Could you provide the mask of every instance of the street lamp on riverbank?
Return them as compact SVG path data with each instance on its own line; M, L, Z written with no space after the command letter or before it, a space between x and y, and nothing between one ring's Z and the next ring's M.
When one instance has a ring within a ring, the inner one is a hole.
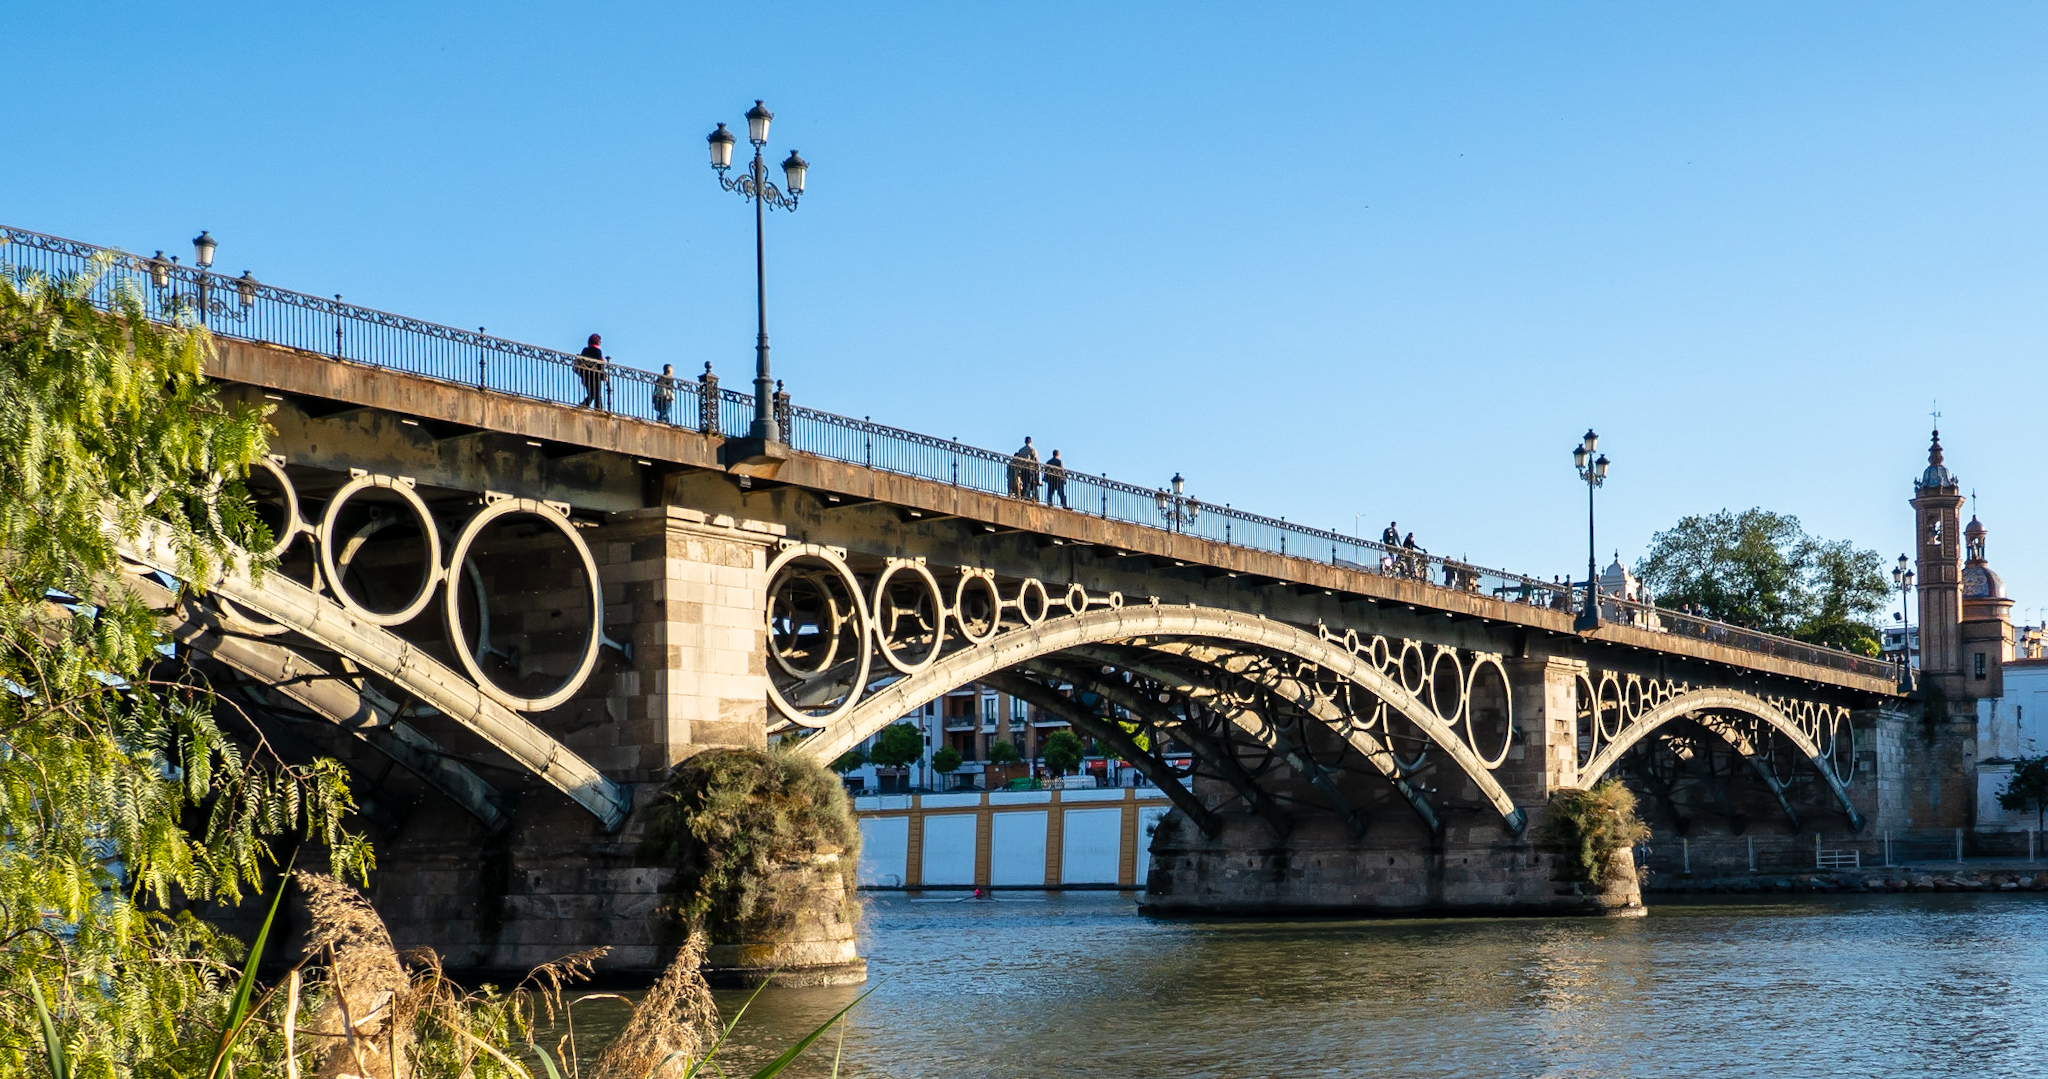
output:
M1912 662L1911 611L1908 597L1915 586L1916 576L1907 556L1902 552L1892 572L1893 579L1901 594L1903 629L1902 633L1899 687L1902 692L1910 692L1913 687Z
M768 337L766 329L764 218L767 207L795 211L805 185L807 164L794 149L781 165L785 175L784 187L780 189L766 178L763 154L773 116L759 99L746 114L750 143L755 149L748 172L735 179L727 178L736 137L721 122L707 138L712 163L722 187L752 202L755 209L757 270L757 368L754 383L755 415L748 438L765 443L784 442L787 433L780 430L773 411L774 380L771 376Z
M1603 485L1611 462L1603 452L1596 460L1589 460L1597 450L1598 435L1589 428L1582 441L1572 452L1575 467L1579 476L1588 485L1588 571L1584 607L1574 626L1576 631L1585 632L1597 629L1600 623L1597 568L1594 535L1594 490Z

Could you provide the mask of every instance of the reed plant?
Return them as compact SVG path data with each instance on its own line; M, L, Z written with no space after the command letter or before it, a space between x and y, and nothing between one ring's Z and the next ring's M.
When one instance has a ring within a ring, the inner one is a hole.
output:
M205 1061L203 1068L158 1074L203 1075L208 1079L651 1079L691 1079L717 1067L716 1059L755 997L723 1023L701 971L705 938L694 934L633 1010L622 1032L606 1046L578 1045L573 1017L579 1003L626 999L614 993L570 994L608 949L587 949L536 968L508 991L489 985L468 991L449 978L438 956L427 948L399 956L380 917L362 895L334 877L302 872L293 877L304 894L311 925L303 955L279 980L259 991L254 961L244 964L228 1007L217 1023L189 1023L191 1041L177 1055L188 1061ZM51 1079L85 1079L120 1071L78 1068L39 989L32 988L44 1073ZM752 1073L754 1079L773 1079L835 1027L844 1035L843 1022L865 993ZM249 952L259 956L275 925L285 890L281 884Z

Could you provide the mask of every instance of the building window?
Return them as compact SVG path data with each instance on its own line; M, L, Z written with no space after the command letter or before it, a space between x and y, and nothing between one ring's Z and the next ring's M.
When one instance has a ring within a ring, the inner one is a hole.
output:
M1978 680L1984 680L1986 677L1986 660L1985 653L1979 652L1974 654L1974 677Z
M1027 717L1027 705L1023 699L1012 697L1011 702L1011 718L1013 723L1023 722Z
M986 724L992 725L996 722L998 713L998 704L996 696L988 696L983 698L983 719Z

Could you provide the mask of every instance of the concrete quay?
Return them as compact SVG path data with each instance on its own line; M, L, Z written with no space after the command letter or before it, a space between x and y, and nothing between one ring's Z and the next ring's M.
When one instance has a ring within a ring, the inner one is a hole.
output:
M1645 894L1713 895L2010 892L2048 892L2048 864L1994 861L1960 865L1945 863L1786 873L1763 873L1728 876L1674 877L1653 873L1641 886Z

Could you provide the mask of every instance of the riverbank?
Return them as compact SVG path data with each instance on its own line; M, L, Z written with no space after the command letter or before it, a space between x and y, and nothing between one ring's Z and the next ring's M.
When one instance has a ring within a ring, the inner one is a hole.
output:
M2048 867L2027 863L1998 863L1990 864L1930 864L1786 873L1767 873L1718 876L1690 876L1659 873L1650 875L1641 888L1646 895L1720 894L1743 895L1811 893L1830 894L1884 893L2048 892Z

